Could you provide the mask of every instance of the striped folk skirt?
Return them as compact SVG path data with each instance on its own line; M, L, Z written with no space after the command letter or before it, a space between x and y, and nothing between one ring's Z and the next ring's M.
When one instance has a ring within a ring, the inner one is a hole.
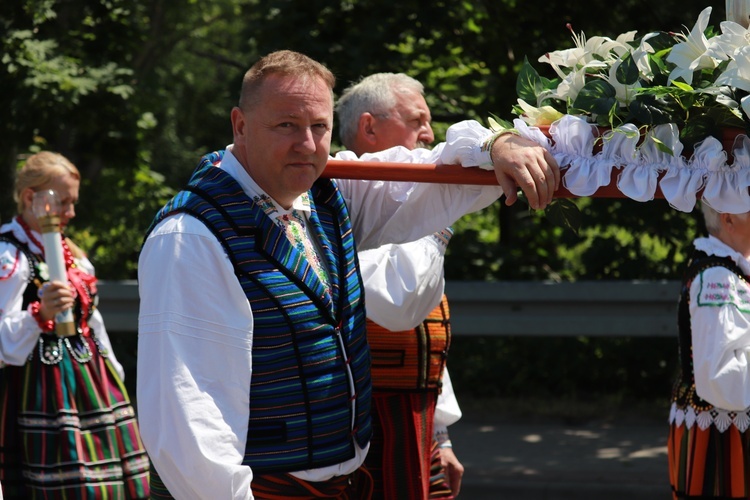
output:
M373 500L384 500L399 499L408 500L428 498L430 488L431 468L434 439L433 432L434 412L437 396L436 392L396 393L387 393L383 391L373 391L373 434L369 451L365 463L374 479Z
M695 422L689 427L683 422L677 423L671 422L668 445L669 476L674 499L745 499L750 498L750 430L740 431L736 425L730 424L722 433L713 422L704 429Z
M149 498L149 460L142 443L134 412L122 382L93 339L79 336L61 339L51 335L43 335L30 360L23 366L7 366L0 370L0 479L5 499L116 499Z

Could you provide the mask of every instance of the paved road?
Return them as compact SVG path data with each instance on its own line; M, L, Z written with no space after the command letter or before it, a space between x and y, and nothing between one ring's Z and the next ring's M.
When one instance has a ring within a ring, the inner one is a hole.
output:
M666 446L667 427L666 420L642 419L637 422L616 420L573 424L551 421L525 421L498 419L486 414L475 416L465 413L464 418L449 428L455 450L465 467L464 485L459 498L465 500L602 500L669 500L671 496L667 477Z

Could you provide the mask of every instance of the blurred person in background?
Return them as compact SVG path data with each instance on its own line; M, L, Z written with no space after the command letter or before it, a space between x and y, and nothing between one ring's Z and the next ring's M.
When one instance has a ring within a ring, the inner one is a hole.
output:
M141 441L135 413L123 383L124 372L114 353L101 315L97 308L97 282L92 264L81 249L63 235L62 246L67 278L66 282L50 281L39 221L31 208L35 192L52 188L61 200L61 226L62 230L74 216L79 195L80 173L70 161L60 154L45 151L30 156L17 174L14 193L19 214L0 227L0 360L5 365L0 372L0 478L6 499L50 498L73 499L149 498L149 460ZM55 315L72 308L75 332L72 336L58 336L55 332Z

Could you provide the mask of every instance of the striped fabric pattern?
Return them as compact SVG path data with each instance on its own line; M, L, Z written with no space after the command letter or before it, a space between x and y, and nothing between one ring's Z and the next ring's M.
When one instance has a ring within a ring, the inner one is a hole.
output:
M701 499L705 498L742 499L750 498L750 430L745 426L741 429L733 423L718 428L715 421L701 422L671 417L668 444L669 478L675 499ZM744 279L741 269L729 258L710 257L703 252L696 252L688 266L683 282L678 312L680 373L675 383L672 396L673 414L719 413L712 405L698 396L695 389L692 354L692 337L689 308L689 291L692 280L708 267L720 266L725 267ZM728 411L728 416L732 421L737 414Z
M436 494L443 494L445 485L439 471L433 472L435 443L433 437L435 407L450 343L450 316L447 298L443 296L441 302L415 330L396 332L390 331L371 321L367 320L367 334L372 353L373 413L373 436L366 463L373 476L374 486L374 499L389 499L422 500L428 498L432 486ZM442 469L437 455L438 469ZM431 485L434 474L436 483Z
M134 413L122 383L107 360L100 355L92 339L86 339L94 356L88 363L78 363L66 348L62 348L62 360L53 366L42 363L36 354L22 367L5 367L2 371L2 413L0 417L0 462L2 466L0 479L6 499L17 498L76 499L148 498L149 461L142 444Z
M365 463L373 478L373 500L422 500L428 498L430 488L431 466L431 453L433 448L434 412L438 392L397 393L385 393L385 391L374 391L373 396L373 435L370 448Z
M689 428L684 424L671 426L668 441L668 453L670 481L672 485L675 498L705 498L746 499L750 497L750 432L742 432L733 425L722 432L712 425L703 430L696 424Z
M448 483L448 479L446 476L446 471L442 464L440 453L437 441L434 441L431 456L430 479L429 500L439 499L446 500L452 500L455 498L451 489Z
M178 211L187 212L202 221L220 241L234 266L239 281L251 305L255 324L249 429L244 463L264 472L284 472L336 464L354 456L354 439L363 448L371 435L370 408L371 384L369 374L370 357L364 330L364 304L348 213L335 184L327 180L318 181L312 189L310 230L315 232L323 247L322 256L330 272L330 291L325 287L304 256L289 240L284 232L242 190L238 183L215 165L223 152L206 156L194 174L189 186L161 211L157 219ZM356 410L355 429L351 431L352 413L347 364L354 374Z
M96 333L85 325L79 301L74 309L78 323L85 333L62 339L53 334L43 334L24 366L5 366L0 372L0 481L5 499L77 499L148 498L150 462L142 443L134 412L123 384L96 338ZM24 292L23 309L37 298L38 287L43 285L37 268L41 259L9 234L0 236L15 245L28 256L31 268L31 281ZM86 291L94 302L96 288L92 286ZM89 284L96 280L89 276Z
M367 333L372 355L372 382L375 390L439 390L441 380L451 339L450 324L450 316L447 298L443 296L442 301L418 327L413 330L396 332L390 331L371 321L367 320Z

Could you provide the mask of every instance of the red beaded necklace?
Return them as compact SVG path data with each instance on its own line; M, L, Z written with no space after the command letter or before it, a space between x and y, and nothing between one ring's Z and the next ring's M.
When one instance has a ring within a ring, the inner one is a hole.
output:
M44 257L44 246L33 234L32 230L20 215L15 218L24 231L29 240L37 246L41 251ZM74 264L74 258L66 242L64 236L61 239L63 253L66 269L68 269Z

